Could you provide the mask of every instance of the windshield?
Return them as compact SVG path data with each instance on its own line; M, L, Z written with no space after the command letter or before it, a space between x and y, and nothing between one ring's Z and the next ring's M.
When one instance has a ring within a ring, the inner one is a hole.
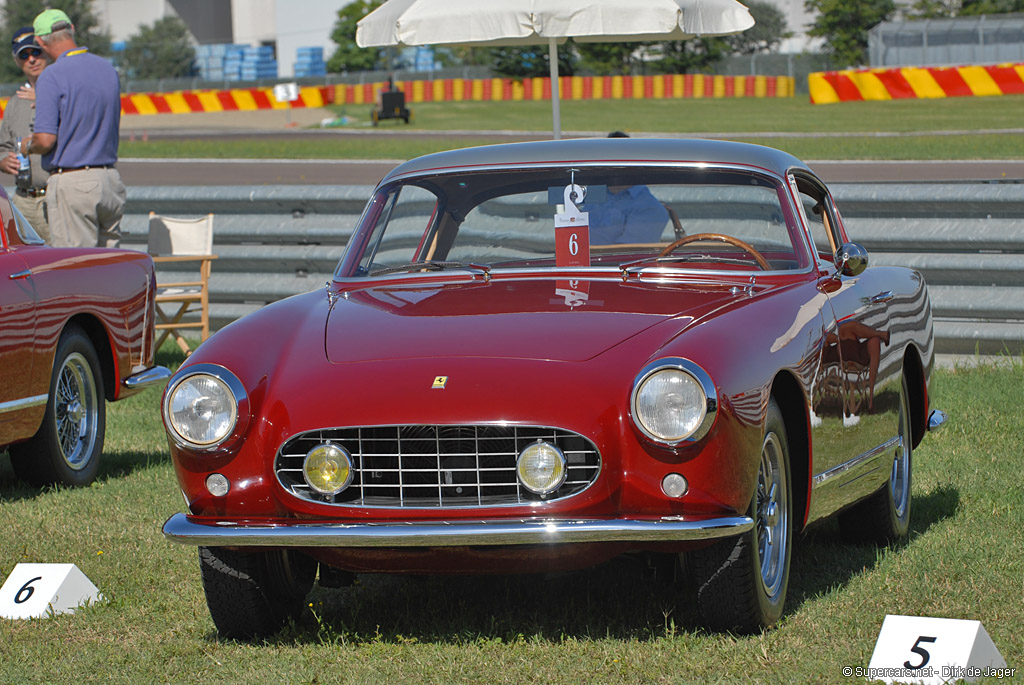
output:
M800 234L783 185L773 178L745 171L629 166L605 167L479 171L424 176L378 188L339 267L338 277L371 277L403 272L460 268L473 269L615 267L650 265L725 270L792 270L810 264L800 243Z

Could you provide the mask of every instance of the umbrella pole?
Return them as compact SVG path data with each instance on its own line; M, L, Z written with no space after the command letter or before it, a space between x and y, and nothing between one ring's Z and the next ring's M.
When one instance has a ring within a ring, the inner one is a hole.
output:
M552 104L553 130L553 139L557 140L561 139L560 108L560 102L557 48L556 41L553 37L549 39L549 58Z

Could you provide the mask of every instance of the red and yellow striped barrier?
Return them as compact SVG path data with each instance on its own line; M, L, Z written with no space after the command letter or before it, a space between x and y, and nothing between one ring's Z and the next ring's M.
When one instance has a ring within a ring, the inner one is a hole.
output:
M910 67L887 69L874 69L831 72L817 72L809 74L808 81L811 103L816 104L856 101L975 96L990 96L1012 94L1024 94L1024 63L983 66L968 66L937 68Z
M792 97L795 91L793 78L784 76L731 76L689 74L681 75L584 77L574 76L561 77L559 83L561 100L722 98L757 97L761 98ZM316 108L329 104L369 105L376 102L378 92L386 86L383 81L353 85L345 84L300 88L298 100L291 102L278 102L271 87L124 94L121 98L122 115L176 114L200 112L252 111L269 109ZM450 79L400 82L395 84L406 93L407 104L431 102L548 100L552 97L550 78L533 78L521 79L493 78L489 79ZM8 101L0 99L0 117Z
M560 99L566 100L719 98L746 97L793 97L794 78L782 76L720 76L687 74L682 75L630 76L566 76L559 79ZM407 103L459 101L505 101L548 100L552 97L550 77L517 79L502 78L484 79L451 79L398 82L396 86L405 92ZM335 103L340 104L372 104L385 83L374 83L336 86Z
M148 114L238 111L250 111L270 109L317 108L333 102L334 86L318 87L304 87L299 89L298 99L292 102L280 102L274 96L272 87L260 88L220 90L182 91L159 94L154 93L121 95L122 114Z

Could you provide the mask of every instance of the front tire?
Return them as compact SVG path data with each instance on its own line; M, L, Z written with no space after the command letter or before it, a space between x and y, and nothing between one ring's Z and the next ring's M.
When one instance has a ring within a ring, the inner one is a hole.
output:
M912 443L908 388L905 375L902 380L899 402L897 433L900 440L894 451L890 474L885 487L839 515L840 530L845 539L855 542L869 542L881 545L897 543L905 539L909 532L911 504Z
M35 436L23 443L11 446L10 451L12 465L18 477L35 486L58 483L70 486L85 486L95 479L104 442L105 426L105 399L102 370L92 342L80 328L69 325L58 342L43 422Z
M705 624L713 630L746 633L758 632L778 622L781 618L788 588L792 543L792 506L789 449L782 413L773 397L768 407L757 478L757 486L749 510L756 523L751 530L737 537L721 541L707 548L690 553L689 562L697 588L697 605Z
M219 547L199 547L200 568L209 611L219 634L226 638L251 639L270 635L277 631L289 617L296 617L303 609L305 597L313 586L318 563L303 554L284 550L247 553Z

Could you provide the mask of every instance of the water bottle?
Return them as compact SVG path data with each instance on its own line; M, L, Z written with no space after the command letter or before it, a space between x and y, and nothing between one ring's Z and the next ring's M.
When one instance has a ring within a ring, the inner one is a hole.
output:
M31 188L31 169L29 156L18 153L17 157L19 164L19 169L16 178L16 186L24 188Z

